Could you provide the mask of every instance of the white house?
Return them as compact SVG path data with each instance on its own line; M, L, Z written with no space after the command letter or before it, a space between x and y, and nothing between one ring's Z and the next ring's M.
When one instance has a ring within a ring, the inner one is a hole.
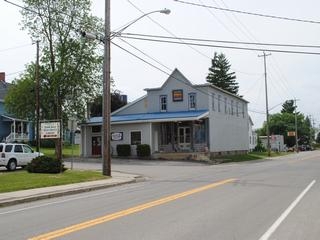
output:
M249 128L249 151L253 151L257 145L257 134L253 129L253 125L254 125L252 120L250 116L249 117L249 122L248 120Z
M146 144L150 145L152 155L160 157L159 155L167 153L208 153L212 156L237 153L245 153L249 151L249 145L248 136L249 128L248 124L249 118L247 110L247 106L248 102L242 98L209 84L193 85L179 70L175 69L161 87L145 89L146 95L132 102L112 113L111 118L111 150L113 155L116 155L116 146L119 144L131 144L132 155L136 154L135 149L137 144ZM81 156L86 157L101 155L102 137L102 117L95 117L87 120L81 127Z

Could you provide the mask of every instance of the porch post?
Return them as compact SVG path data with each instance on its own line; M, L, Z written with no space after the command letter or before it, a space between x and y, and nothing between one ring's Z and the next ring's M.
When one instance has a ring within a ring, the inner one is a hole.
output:
M20 138L23 139L23 135L24 129L23 122L21 122L20 125L21 127Z
M192 151L195 152L194 143L194 121L191 121L190 128L191 128L190 131L190 142Z
M16 139L16 122L14 119L14 127L13 131L14 129L14 134L13 138L14 142Z
M174 130L174 124L176 123L172 122L170 124L171 136L172 150L175 151L176 151L175 145L176 145L175 141Z

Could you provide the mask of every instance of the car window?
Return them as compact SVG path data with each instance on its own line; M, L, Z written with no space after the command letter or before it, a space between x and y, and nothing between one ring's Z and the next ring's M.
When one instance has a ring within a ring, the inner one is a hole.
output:
M29 146L25 145L23 145L24 153L32 153L33 151Z
M11 145L6 145L5 148L5 152L11 152L13 146Z
M15 145L14 150L14 152L19 153L23 153L23 150L21 145Z
M4 151L3 150L3 145L0 145L0 152Z

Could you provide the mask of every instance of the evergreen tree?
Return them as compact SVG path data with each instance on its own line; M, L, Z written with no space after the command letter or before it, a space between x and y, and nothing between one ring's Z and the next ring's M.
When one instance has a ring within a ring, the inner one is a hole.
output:
M233 94L238 94L239 87L237 82L234 80L236 79L235 72L230 72L230 68L231 66L229 62L223 53L217 54L219 53L215 52L214 57L211 61L212 65L209 69L209 72L206 78L207 82L213 85L229 92Z
M284 104L283 103L281 113L288 113L293 114L295 112L296 106L294 104L294 100L286 100Z

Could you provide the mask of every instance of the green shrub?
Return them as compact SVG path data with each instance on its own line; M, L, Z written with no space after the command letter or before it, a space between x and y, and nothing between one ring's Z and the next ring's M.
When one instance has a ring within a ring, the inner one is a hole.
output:
M124 156L122 157L129 156L131 155L131 146L128 144L118 144L116 147L118 157L119 156Z
M27 167L27 171L31 173L59 173L64 171L67 169L63 166L65 165L60 161L47 156L40 156L35 158L30 162L32 163L28 163Z
M151 154L150 146L147 144L139 144L141 145L137 145L137 156L140 157L149 157Z
M263 145L260 139L258 138L256 147L254 149L255 152L266 152L266 149Z
M55 148L55 141L50 139L44 139L40 141L40 146L44 148ZM35 147L37 145L37 141L36 140L32 140L28 143L32 146Z

